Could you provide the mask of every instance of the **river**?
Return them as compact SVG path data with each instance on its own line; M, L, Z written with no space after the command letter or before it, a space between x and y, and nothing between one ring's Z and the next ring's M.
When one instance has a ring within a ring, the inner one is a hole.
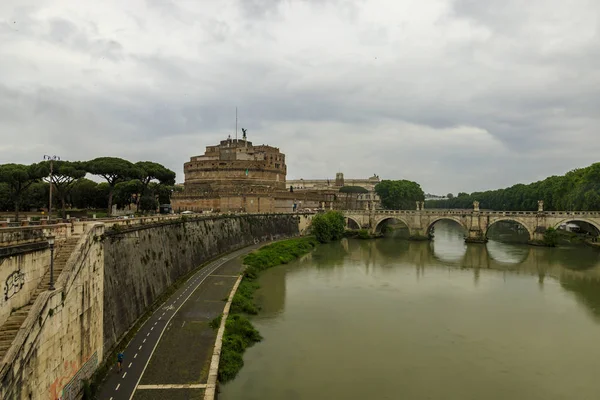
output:
M463 233L455 224L443 221L436 224L434 241L412 242L391 238L364 241L350 240L324 245L299 261L264 271L256 297L263 310L252 321L265 339L244 353L245 364L236 379L222 386L219 400L390 399L545 399L599 399L600 329L600 251L584 247L545 248L491 241L484 245L463 243Z

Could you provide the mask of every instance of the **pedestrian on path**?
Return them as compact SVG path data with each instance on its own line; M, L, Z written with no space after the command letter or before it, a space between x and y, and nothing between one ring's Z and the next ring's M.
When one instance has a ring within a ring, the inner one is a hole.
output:
M117 358L117 362L118 372L119 374L122 370L122 366L124 357L124 354L122 353L118 353Z

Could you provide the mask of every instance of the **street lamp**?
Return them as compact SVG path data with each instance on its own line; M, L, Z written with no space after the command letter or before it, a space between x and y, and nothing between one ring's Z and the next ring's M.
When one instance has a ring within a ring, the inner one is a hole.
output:
M50 183L49 194L49 203L48 216L48 220L49 222L51 218L52 206L52 192L53 184L52 180L53 168L53 162L55 161L59 161L60 157L55 155L51 156L48 155L44 155L44 160L46 160L50 161L50 172L49 179Z
M53 255L54 253L54 247L55 237L51 235L47 237L47 239L50 249L51 254L50 267L50 280L49 289L51 290L55 290L53 273L54 259Z

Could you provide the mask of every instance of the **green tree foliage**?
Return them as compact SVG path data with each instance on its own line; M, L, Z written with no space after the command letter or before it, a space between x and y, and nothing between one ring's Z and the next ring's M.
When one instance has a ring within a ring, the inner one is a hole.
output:
M156 197L153 195L145 195L141 197L139 204L142 211L155 211L158 207L158 203Z
M23 196L25 192L33 183L41 181L41 179L48 175L49 171L43 163L36 164L29 165L15 164L6 164L0 165L0 182L7 184L10 200L14 204L15 218L17 221L19 217L19 212Z
M143 186L140 180L135 179L127 181L116 183L114 190L113 203L117 205L118 208L124 208L128 206L133 203L137 203L137 198L142 191L143 190Z
M419 184L415 182L406 180L400 180L394 181L388 180L384 180L375 186L375 192L379 195L383 207L387 209L415 209L415 201L424 201L424 193Z
M345 221L343 215L336 211L328 211L330 212L315 215L313 218L311 223L312 231L318 241L322 243L325 243L341 239L343 236L345 228Z
M0 211L7 211L12 210L12 209L14 205L11 198L9 185L3 182L0 182Z
M529 184L518 184L508 188L468 194L464 193L459 193L458 197L446 200L433 200L427 202L426 208L453 208L464 209L472 208L473 201L478 200L481 208L491 209L500 211L509 210L536 211L538 207L538 200L544 200L544 209L549 211L570 210L576 211L593 210L600 210L600 163L595 163L588 167L574 170L562 176L552 176L540 181Z
M557 245L558 241L558 232L553 228L547 228L545 232L544 231L543 241L546 246L554 247Z
M359 186L344 186L340 188L339 192L342 193L368 193L368 191L366 188Z
M49 184L44 182L35 182L27 188L22 197L21 209L26 210L36 210L47 207L49 202ZM56 194L53 194L53 201L57 200L56 199Z
M52 176L47 176L46 181L52 184L61 205L61 214L64 219L65 215L66 203L67 198L75 183L79 179L84 178L86 174L85 165L80 162L60 161L52 161ZM50 161L45 161L46 168L50 171Z
M71 204L75 207L80 209L97 208L106 208L108 203L108 192L109 188L107 183L103 183L99 184L88 179L82 178L74 183L69 195Z
M455 196L451 193L449 193L445 196L449 199L453 199L454 197Z
M135 163L135 167L139 172L139 178L142 185L142 189L139 193L137 207L139 212L140 206L140 200L151 195L158 195L158 193L148 193L149 186L152 181L158 181L159 184L166 186L174 186L176 173L158 163L147 161L142 161ZM148 200L146 200L146 205L148 205ZM168 203L170 203L170 196ZM165 202L160 204L166 204ZM155 207L150 209L155 209Z
M149 189L154 195L158 197L159 204L171 204L171 197L174 192L181 190L181 188L174 186L159 184L150 184Z
M86 168L89 173L103 177L107 182L109 186L108 203L108 215L111 215L112 209L114 190L117 183L140 177L141 175L140 171L130 162L121 158L111 157L100 157L87 162L86 164Z

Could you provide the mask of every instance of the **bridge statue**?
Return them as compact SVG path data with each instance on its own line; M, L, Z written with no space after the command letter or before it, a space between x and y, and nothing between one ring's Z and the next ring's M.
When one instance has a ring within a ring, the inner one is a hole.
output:
M557 229L564 223L581 221L589 224L600 230L600 211L578 212L543 211L543 201L539 200L537 211L498 211L480 210L479 202L475 201L472 210L460 210L424 209L424 202L416 201L416 210L377 210L373 209L361 210L348 210L342 211L345 217L354 221L359 226L367 228L374 234L380 233L386 221L395 220L406 225L412 239L428 239L432 237L434 224L441 219L451 220L459 224L465 230L465 242L486 243L489 228L498 221L511 221L522 225L529 235L530 241L537 243L543 242L545 230L549 228Z

